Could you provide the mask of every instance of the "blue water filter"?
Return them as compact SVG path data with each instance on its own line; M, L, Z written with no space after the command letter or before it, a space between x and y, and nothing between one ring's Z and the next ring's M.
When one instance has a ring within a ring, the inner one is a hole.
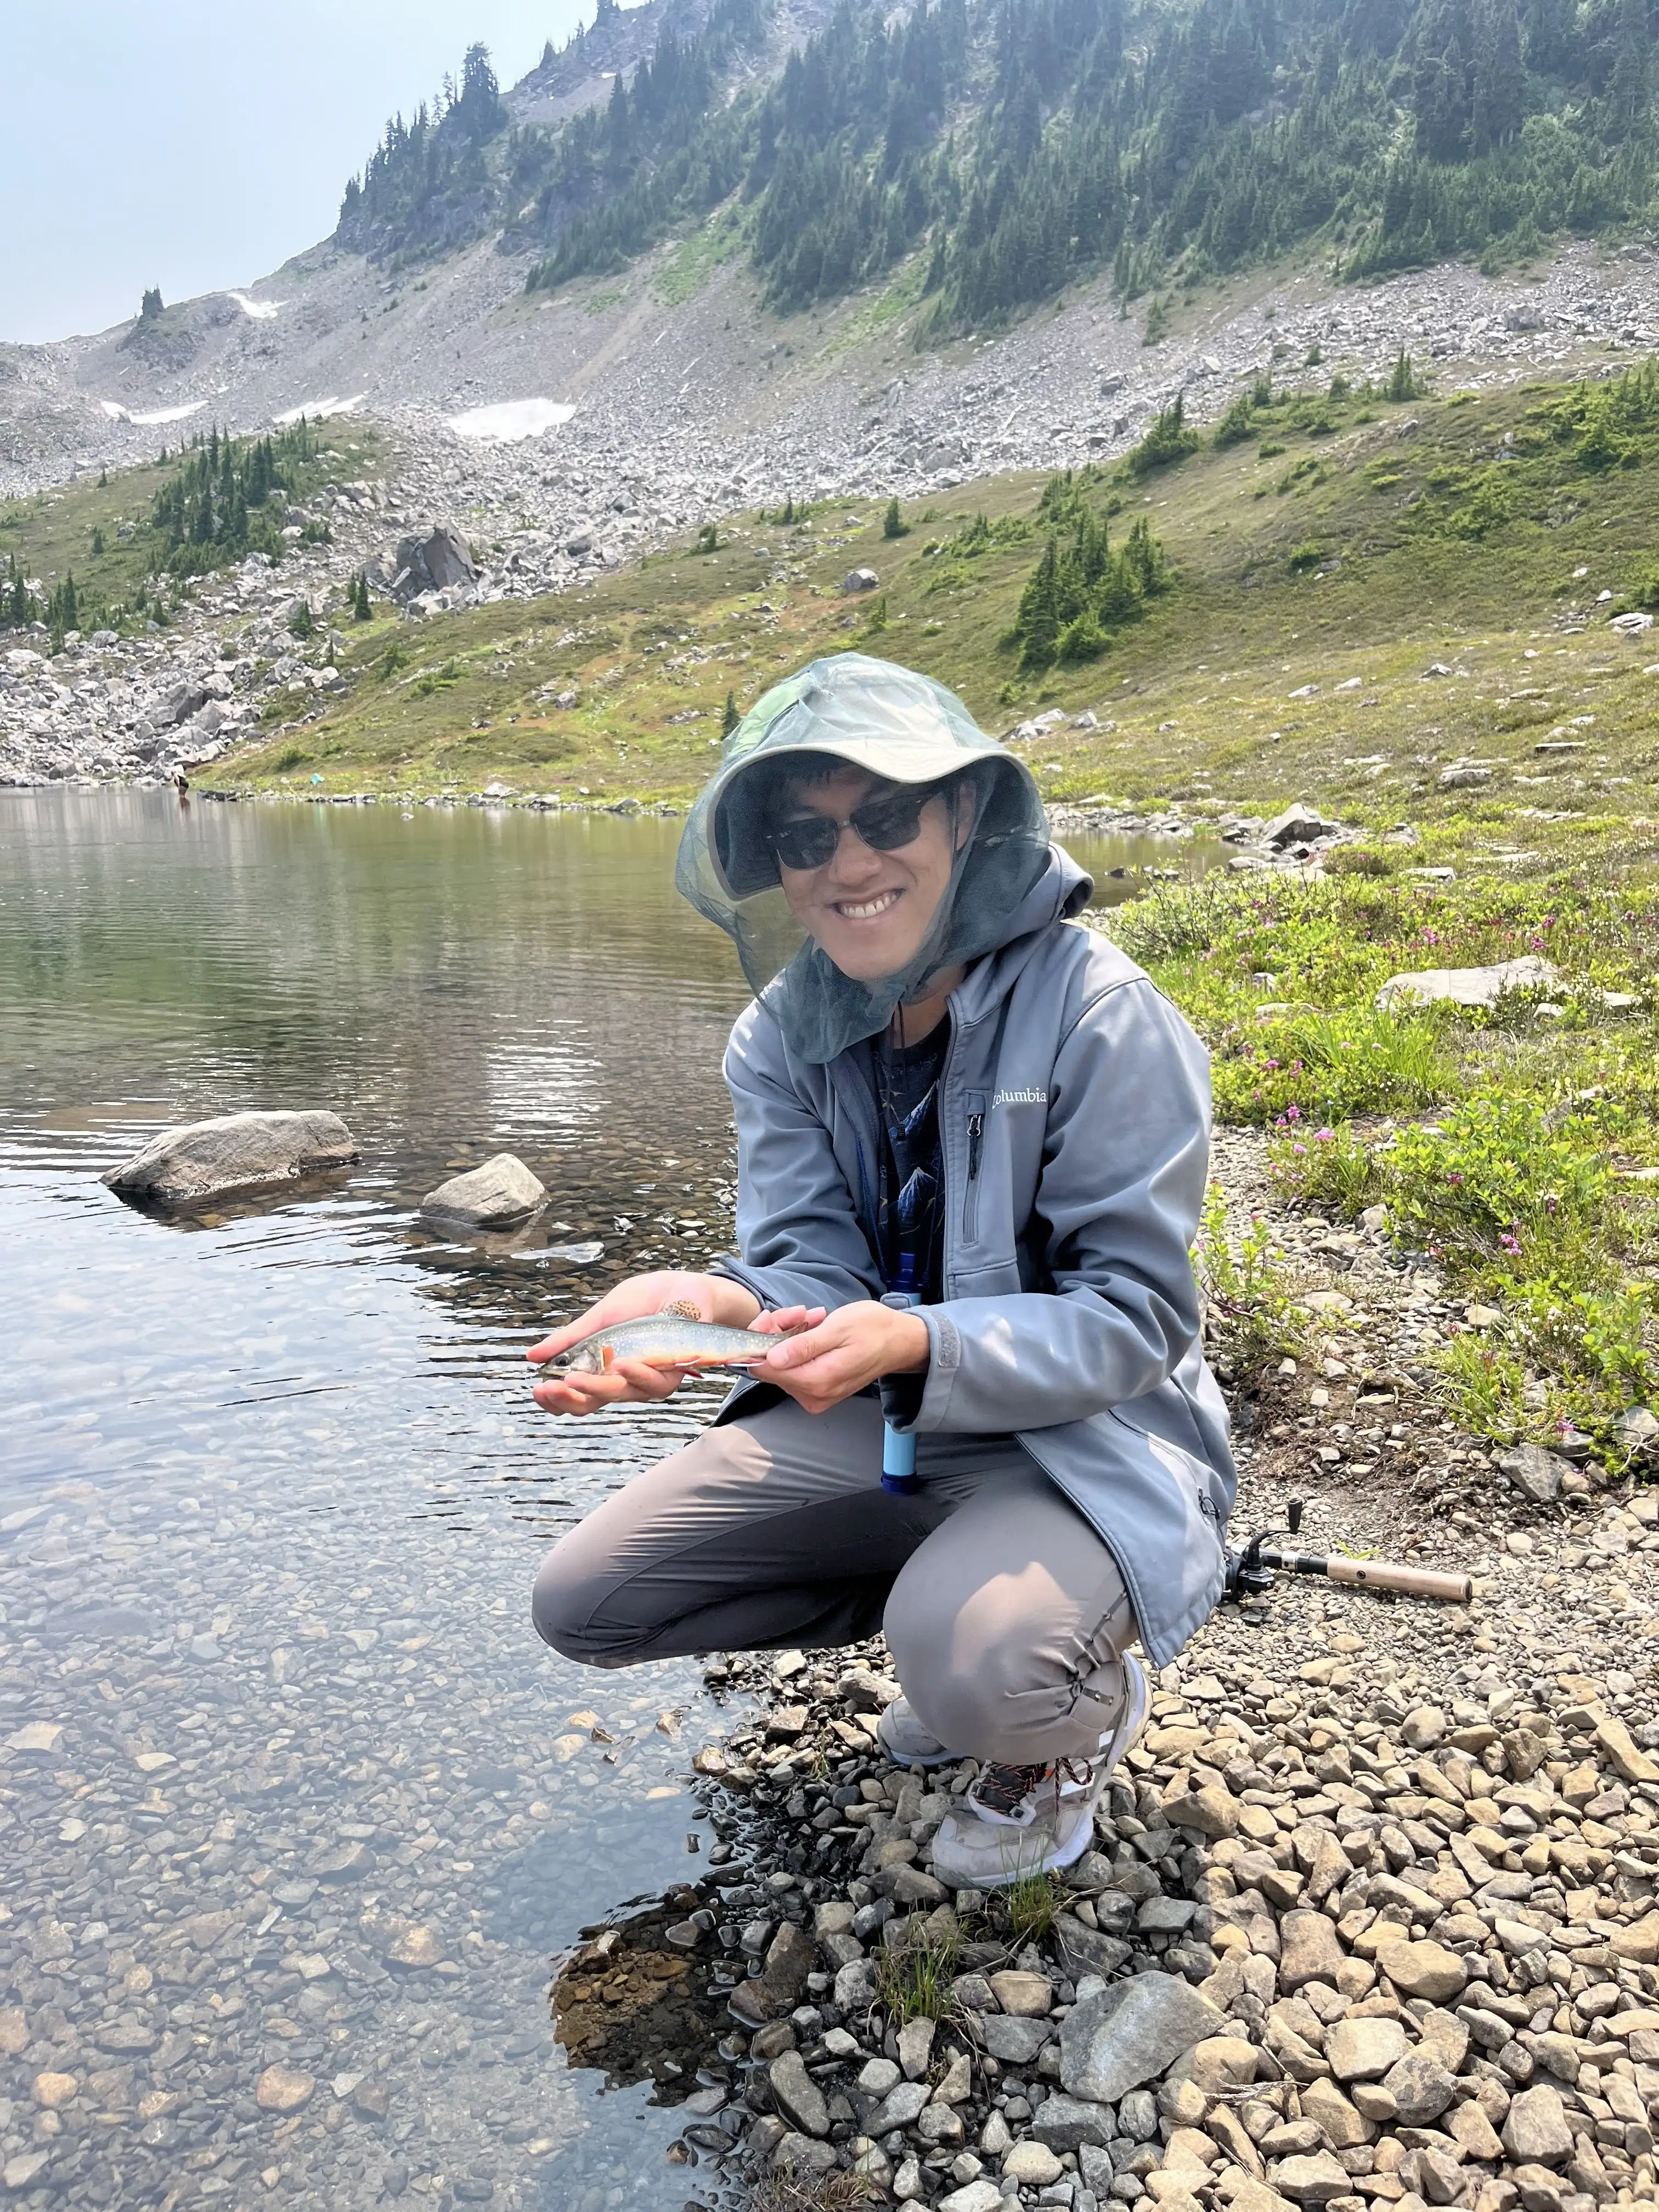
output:
M915 1433L898 1431L884 1422L881 1482L883 1490L896 1495L915 1495L921 1486L915 1474L916 1449ZM921 1303L919 1296L913 1291L900 1288L885 1293L880 1303L898 1310L908 1310Z

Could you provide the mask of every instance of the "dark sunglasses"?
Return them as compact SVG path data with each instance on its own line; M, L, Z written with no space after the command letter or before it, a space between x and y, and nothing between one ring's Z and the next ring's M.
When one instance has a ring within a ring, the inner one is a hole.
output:
M862 803L844 821L811 812L771 825L767 834L771 848L781 865L796 871L809 871L826 866L836 854L842 830L850 826L866 848L887 853L908 846L919 836L922 810L938 791L937 786L915 787Z

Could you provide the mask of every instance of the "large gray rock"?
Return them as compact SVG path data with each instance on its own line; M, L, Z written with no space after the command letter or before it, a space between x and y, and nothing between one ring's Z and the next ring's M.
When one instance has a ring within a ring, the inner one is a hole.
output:
M124 1200L161 1206L188 1205L220 1195L260 1188L344 1166L360 1157L356 1141L341 1118L325 1109L299 1111L251 1111L211 1119L162 1133L125 1164L106 1172L100 1180Z
M902 2081L890 2090L868 2121L867 2134L878 2140L895 2129L913 2124L930 2100L932 2091L929 2083Z
M1495 1463L1498 1468L1522 1494L1533 1502L1542 1504L1553 1503L1559 1497L1564 1474L1570 1471L1570 1463L1536 1443L1522 1443L1498 1455Z
M804 1996L807 1977L816 1966L816 1954L811 1938L796 1924L786 1921L777 1930L767 1952L762 1975L740 1983L727 2002L732 2014L750 2028L787 2014ZM865 1960L842 1971L848 1975L871 1972ZM842 1978L838 1975L836 1985L838 2002Z
M1456 2079L1428 2050L1420 2047L1407 2052L1382 2077L1382 2085L1395 2099L1398 2123L1409 2127L1425 2127L1440 2115L1454 2100L1458 2086Z
M1406 2031L1398 2021L1382 2016L1339 2020L1328 2029L1324 2054L1337 2081L1347 2083L1379 2081L1405 2056L1409 2045Z
M425 535L407 537L399 541L391 562L390 590L395 598L406 603L429 592L469 585L477 580L478 570L465 538L452 526L436 525Z
M1616 1448L1632 1460L1650 1461L1659 1457L1659 1415L1652 1407L1638 1403L1627 1407L1619 1415L1613 1425L1613 1441Z
M1074 1915L1063 1913L1057 1917L1055 1930L1066 1966L1076 1978L1085 1972L1095 1972L1108 1979L1117 1973L1129 1957L1131 1945L1106 1932L1090 1928Z
M1110 2104L1161 2074L1181 2053L1200 2040L1224 2032L1225 2014L1180 1977L1152 1971L1113 1985L1075 2005L1060 2030L1061 2083L1068 2095Z
M1326 819L1315 810L1299 802L1287 809L1267 825L1263 833L1263 842L1278 849L1298 843L1310 843L1340 835L1340 826Z
M501 1152L476 1169L449 1179L422 1199L420 1213L477 1227L501 1226L526 1218L547 1202L548 1194L544 1185L516 1156Z
M1389 978L1376 994L1376 1004L1382 1009L1403 1005L1454 1004L1470 1008L1493 1007L1506 993L1555 988L1559 975L1551 963L1537 955L1528 954L1487 966L1450 969L1433 969L1403 973Z

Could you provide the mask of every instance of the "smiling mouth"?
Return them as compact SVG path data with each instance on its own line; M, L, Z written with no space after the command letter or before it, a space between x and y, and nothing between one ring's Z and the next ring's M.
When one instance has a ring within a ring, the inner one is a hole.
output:
M834 909L841 918L855 921L878 918L891 908L903 894L896 888L862 900L836 902Z

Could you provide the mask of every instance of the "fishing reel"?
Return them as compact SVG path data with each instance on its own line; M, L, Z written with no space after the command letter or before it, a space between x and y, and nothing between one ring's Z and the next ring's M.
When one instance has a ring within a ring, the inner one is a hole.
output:
M1224 1596L1236 1601L1267 1595L1284 1562L1276 1551L1264 1551L1272 1540L1282 1534L1294 1540L1298 1535L1304 1509L1304 1500L1291 1499L1286 1508L1287 1521L1285 1529L1268 1528L1256 1532L1245 1547L1227 1552Z

